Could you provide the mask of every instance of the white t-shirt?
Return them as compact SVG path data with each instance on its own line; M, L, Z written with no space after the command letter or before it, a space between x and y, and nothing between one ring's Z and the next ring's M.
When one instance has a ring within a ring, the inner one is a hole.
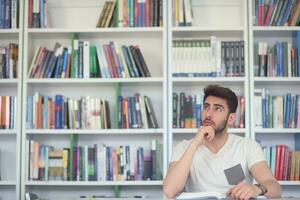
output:
M250 174L250 168L255 164L261 161L264 161L265 159L263 152L261 148L257 142L251 139L229 134L228 139L225 144L216 154L210 151L207 147L203 145L198 148L194 155L189 174L185 187L185 192L213 191L217 191L222 193L226 193L230 187L234 187L229 184L225 175L224 170L230 168L239 164L241 165L245 175L245 179L244 182L252 184L253 180L252 176ZM174 147L172 155L171 162L179 160L187 148L190 144L192 140L185 140Z

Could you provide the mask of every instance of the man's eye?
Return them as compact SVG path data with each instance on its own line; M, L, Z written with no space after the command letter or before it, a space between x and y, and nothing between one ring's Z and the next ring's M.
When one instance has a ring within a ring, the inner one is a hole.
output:
M219 112L223 110L219 107L216 108L216 110Z

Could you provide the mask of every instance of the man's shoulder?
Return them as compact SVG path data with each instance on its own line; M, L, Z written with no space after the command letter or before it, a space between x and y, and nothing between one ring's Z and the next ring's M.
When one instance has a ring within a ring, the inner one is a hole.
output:
M232 135L230 136L233 144L240 144L246 147L247 148L248 146L252 146L257 144L257 142L253 139L246 137L239 136L234 134L230 134Z

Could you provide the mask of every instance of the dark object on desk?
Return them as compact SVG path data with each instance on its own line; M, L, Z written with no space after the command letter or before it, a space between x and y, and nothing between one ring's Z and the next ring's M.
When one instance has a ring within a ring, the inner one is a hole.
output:
M236 185L241 182L245 179L245 175L243 170L241 164L238 164L230 168L224 170L225 175L229 184L232 185Z

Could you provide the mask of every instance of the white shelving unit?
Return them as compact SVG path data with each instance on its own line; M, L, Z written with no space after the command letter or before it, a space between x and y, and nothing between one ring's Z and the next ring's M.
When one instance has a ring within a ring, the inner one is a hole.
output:
M49 27L41 29L33 28L28 28L28 0L20 0L20 29L0 30L0 45L6 45L10 42L15 42L19 44L19 63L17 79L0 79L0 95L13 95L18 97L17 106L17 128L13 130L0 130L0 147L1 155L0 168L1 172L0 189L0 198L24 200L26 192L33 192L42 198L51 199L75 199L82 195L95 194L114 196L114 191L116 187L120 188L121 196L131 197L139 193L146 197L157 198L162 198L162 181L86 181L82 182L68 181L29 181L26 176L28 168L26 161L26 140L32 139L59 148L68 147L70 135L77 135L79 145L92 145L97 142L113 146L129 144L136 144L145 147L149 147L150 140L155 139L160 141L163 145L163 176L167 171L168 163L171 157L173 145L185 139L191 139L198 129L181 129L172 127L172 92L186 92L186 94L202 94L203 88L209 84L218 84L232 89L239 95L243 95L245 99L245 128L237 129L229 129L230 133L259 140L264 145L285 144L291 148L295 146L294 135L300 133L300 129L266 129L254 127L254 89L264 87L269 89L272 94L283 94L287 92L299 93L300 78L290 77L254 77L253 66L253 41L266 41L272 43L278 40L286 40L292 42L295 31L300 31L300 27L260 27L252 25L252 0L192 0L194 19L192 27L172 27L172 0L163 0L163 27L109 28L95 28L105 0L47 0L48 21ZM68 79L33 79L27 77L27 70L33 58L36 46L44 46L52 50L56 41L67 47L71 45L73 32L77 34L79 40L88 40L93 44L114 41L121 45L127 45L138 44L150 70L152 76L147 78L105 79L100 78ZM36 92L53 97L58 94L78 99L83 96L99 97L108 100L110 105L112 129L106 130L84 130L26 129L26 107L27 95L32 95ZM216 37L217 41L229 41L244 40L245 48L245 77L172 77L172 42L174 38L186 38L209 39L211 35ZM123 96L133 96L136 91L143 95L147 95L151 98L160 128L156 129L118 129L115 124L116 106L116 89L118 85ZM280 181L283 191L283 196L299 196L300 181Z
M89 195L87 194L114 196L114 188L119 186L121 196L133 197L136 193L136 187L144 195L148 197L162 197L162 181L65 181L29 181L25 174L28 169L26 162L25 140L33 139L41 143L60 148L69 146L69 135L76 135L78 139L78 146L87 145L91 146L96 143L114 146L133 144L150 149L150 141L154 139L159 140L163 145L163 174L166 174L167 164L167 79L167 33L166 23L161 27L113 28L95 28L99 16L105 1L93 0L47 0L49 27L41 29L29 29L27 20L28 0L25 0L24 31L24 48L23 97L22 154L22 162L21 199L24 199L26 192L32 192L43 198L55 199L78 198L82 195ZM40 45L52 50L56 41L66 47L70 46L73 32L78 35L78 39L90 41L91 45L98 43L103 44L112 41L116 42L120 45L139 45L152 77L142 78L116 78L106 79L102 78L66 79L36 79L28 78L27 73L28 66L32 61L35 48ZM73 129L69 130L41 129L26 129L26 95L32 95L36 92L53 97L58 94L78 99L83 96L98 97L109 101L112 129L84 130ZM160 128L156 129L118 129L115 123L116 114L116 92L118 86L122 96L133 96L136 92L150 97ZM166 1L163 1L163 13L166 13ZM164 23L167 17L164 15Z
M247 137L249 137L249 125L248 76L248 45L248 37L247 32L248 28L247 23L247 5L246 1L234 0L227 1L215 0L204 0L200 1L192 0L192 5L194 17L192 26L180 27L172 27L172 1L169 0L169 22L168 27L170 27L168 33L168 61L169 71L168 75L169 81L168 92L168 102L172 102L172 97L173 92L184 92L188 95L203 94L203 88L209 84L216 84L229 87L235 91L239 95L243 95L245 99L245 104L246 108L245 113L245 122L246 128L242 129L229 129L231 133ZM212 36L216 36L216 41L235 41L244 40L245 46L245 77L173 77L172 74L172 42L174 38L179 38L184 39L188 38L203 39L209 39ZM168 160L171 159L172 150L175 144L185 139L189 139L193 138L198 129L185 129L179 128L173 129L172 124L172 103L168 105L169 114L168 125L169 132L168 137L169 144L168 147Z
M254 91L255 89L264 88L268 89L270 95L284 95L290 92L293 94L299 94L299 87L300 77L256 77L254 73L254 43L261 41L266 42L269 44L275 44L275 42L286 41L294 44L293 40L295 39L295 31L299 31L300 27L276 26L257 26L253 25L252 6L253 0L248 1L249 13L249 61L251 68L249 75L250 98L251 106L250 104L251 126L251 138L258 140L261 144L261 146L269 146L279 144L283 144L287 146L293 151L295 147L295 142L294 135L300 133L300 130L295 128L260 128L255 126L255 118ZM293 196L298 197L300 196L299 189L299 181L278 181L282 187L282 196Z
M1 175L0 186L0 199L20 199L20 189L20 159L21 137L21 113L22 112L17 112L17 115L13 117L16 121L16 129L0 129L0 171ZM19 27L16 29L0 29L0 46L6 46L10 43L14 43L18 44L18 57L17 78L0 79L0 96L13 96L17 97L17 102L16 109L19 111L21 110L22 90L22 70L23 28L23 22L22 24L23 16L23 1L19 1Z

